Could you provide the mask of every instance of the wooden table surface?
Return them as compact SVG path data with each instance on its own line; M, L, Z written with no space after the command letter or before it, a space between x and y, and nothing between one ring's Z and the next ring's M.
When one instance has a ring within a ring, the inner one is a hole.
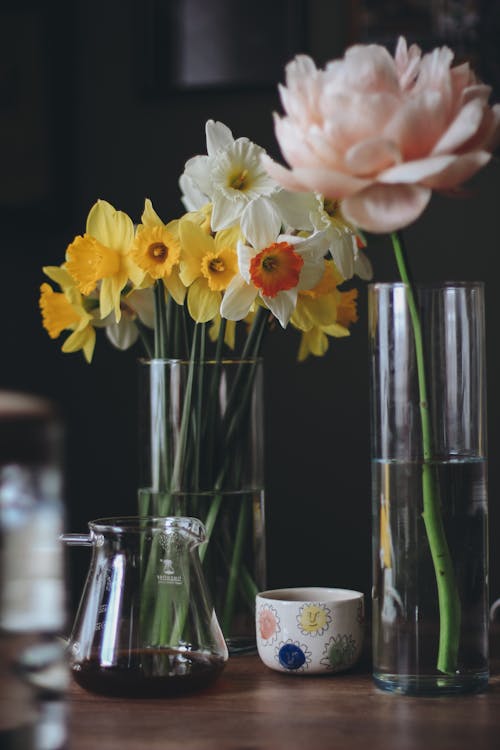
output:
M492 675L488 692L476 695L441 698L417 698L387 694L374 687L366 664L349 673L324 676L303 676L278 673L265 667L256 655L232 656L223 674L210 689L187 697L139 700L107 698L91 695L73 683L70 695L70 750L166 750L276 750L300 748L307 750L473 750L498 750L500 746L500 660L492 661Z

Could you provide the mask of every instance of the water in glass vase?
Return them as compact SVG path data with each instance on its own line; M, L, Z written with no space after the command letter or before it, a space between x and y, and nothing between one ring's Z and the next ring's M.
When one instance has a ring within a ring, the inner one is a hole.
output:
M459 644L456 667L450 675L437 670L440 623L436 578L423 519L422 476L422 462L374 460L372 472L375 503L373 521L373 651L375 655L373 674L376 684L382 689L409 694L438 694L478 691L485 688L488 680L488 637L486 612L488 604L486 561L487 537L487 511L486 460L457 458L452 460L433 462L434 484L439 493L445 533L453 563L461 610Z

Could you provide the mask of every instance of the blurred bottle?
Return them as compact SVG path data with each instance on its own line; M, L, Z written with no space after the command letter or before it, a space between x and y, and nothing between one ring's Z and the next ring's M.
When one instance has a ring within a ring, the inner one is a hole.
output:
M0 391L0 747L4 750L60 750L66 745L65 693L67 688L68 672L61 634L66 624L63 554L59 538L63 525L63 514L61 496L61 426L49 402L28 395Z

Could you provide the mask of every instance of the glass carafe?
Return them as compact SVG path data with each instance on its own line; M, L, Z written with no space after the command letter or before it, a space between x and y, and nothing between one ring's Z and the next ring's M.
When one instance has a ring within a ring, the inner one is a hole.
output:
M202 572L197 547L206 539L203 524L194 517L128 517L99 519L89 522L89 535L65 534L61 539L71 545L92 546L92 560L69 643L70 664L75 680L84 688L101 694L140 697L165 696L204 688L213 682L222 670L228 657L227 648L211 603Z

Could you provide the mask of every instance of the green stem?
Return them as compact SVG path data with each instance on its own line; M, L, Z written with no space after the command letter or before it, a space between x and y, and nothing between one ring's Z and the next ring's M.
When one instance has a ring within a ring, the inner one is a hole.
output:
M246 502L242 502L239 513L232 559L230 565L229 576L224 609L222 619L222 632L228 637L233 617L236 591L241 565L245 535L248 519L248 508Z
M424 350L421 324L414 293L407 267L402 239L398 233L393 233L391 237L397 266L402 280L406 287L406 296L414 335L419 393L419 405L421 421L423 456L422 475L423 517L434 567L438 593L440 624L439 643L437 669L446 674L453 674L457 668L457 663L461 621L461 607L454 569L443 523L442 511L433 464L433 445L426 380Z
M195 443L194 450L194 475L193 477L194 489L197 493L200 489L200 461L201 463L203 413L204 409L203 398L204 373L206 368L205 357L206 331L206 323L201 323L200 345L198 367L196 402L194 410L193 408L194 439ZM214 439L210 435L209 440Z
M188 375L182 413L179 439L174 461L171 480L170 490L173 491L179 490L182 486L181 478L182 473L185 469L185 463L188 429L191 416L191 408L193 393L193 387L196 361L197 355L199 324L196 324L194 331L188 369Z
M153 358L153 349L150 330L137 318L135 321L136 326L139 334L139 338L143 346L146 357L150 359Z
M155 284L154 289L155 319L155 331L154 350L155 358L165 358L167 355L166 351L167 345L166 314L165 288L162 280L158 280Z

